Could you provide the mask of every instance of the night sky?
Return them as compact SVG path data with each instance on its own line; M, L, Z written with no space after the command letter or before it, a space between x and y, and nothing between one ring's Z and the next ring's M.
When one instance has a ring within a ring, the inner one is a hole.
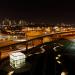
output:
M75 6L74 2L70 1L72 2L68 1L60 0L61 1L55 0L48 0L50 1L46 0L34 0L36 1L29 0L25 1L27 0L2 0L2 1L0 0L0 18L8 17L9 18L14 18L23 19L21 18L26 19L32 21L39 22L37 21L41 22L45 21L43 22L54 22L58 23L60 22L71 23L75 23Z

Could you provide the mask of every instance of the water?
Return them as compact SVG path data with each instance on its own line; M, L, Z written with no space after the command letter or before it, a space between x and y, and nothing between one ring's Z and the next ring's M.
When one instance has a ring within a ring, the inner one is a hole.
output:
M71 52L73 51L69 49L71 48L66 49L65 45L63 48L59 48L61 51L58 50L58 52L54 52L53 47L58 45L59 42L61 43L63 42L57 41L56 42L55 41L56 45L53 44L55 42L51 43L49 44L48 42L45 46L47 45L47 47L44 47L46 51L44 53L36 54L32 54L31 56L27 57L26 61L31 64L30 70L29 68L27 71L26 71L18 73L14 72L13 75L75 75L75 68L74 70L75 66L75 56L74 52ZM0 68L0 75L6 75L9 73L5 70L4 69L5 66L8 66L6 65L4 66L3 65L1 70ZM62 62L60 63L59 64L55 58L59 53L61 56L59 60L58 61ZM36 50L36 48L32 48L35 50ZM67 46L68 48L69 43ZM8 60L7 58L5 61ZM63 45L65 43L64 41Z

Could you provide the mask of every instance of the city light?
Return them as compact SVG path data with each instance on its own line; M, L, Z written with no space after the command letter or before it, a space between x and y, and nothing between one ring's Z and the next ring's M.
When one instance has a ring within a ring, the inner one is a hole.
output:
M14 71L10 71L7 75L13 75Z
M66 72L62 72L61 75L67 75Z
M60 60L59 62L58 60L57 63L61 64Z
M56 60L60 58L58 57L56 57Z
M75 38L75 28L70 25L62 24L64 25L60 24L57 25L56 23L55 25L47 24L43 23L43 26L41 23L39 24L31 22L27 22L23 20L14 21L14 24L13 21L9 20L3 20L3 23L4 24L0 25L1 30L0 31L0 43L1 51L0 49L1 59L8 58L10 57L10 59L5 59L5 61L8 60L11 62L9 63L8 63L12 69L17 70L22 68L26 69L27 68L28 70L27 65L30 66L27 64L31 64L33 68L33 63L34 65L36 61L38 64L38 59L37 61L38 55L40 58L39 54L40 55L48 54L47 53L51 55L52 54L52 58L54 58L56 62L56 66L58 67L57 65L63 66L64 64L63 65L64 60L63 56L69 55L68 53L72 53L71 55L74 55L75 45L75 39L72 38ZM64 44L62 39L67 40L71 42L72 42L69 46L67 43L67 48L66 47L65 51L62 50L65 44ZM7 75L11 75L16 72L13 71L10 71ZM64 72L62 72L61 75L66 75L66 73ZM39 48L39 49L37 48L38 46ZM67 52L66 49L67 49L68 49ZM5 68L7 65L5 66L4 64ZM48 53L49 52L50 52L52 53ZM66 52L65 54L63 53ZM36 60L33 59L35 58ZM50 58L49 60L51 61ZM42 57L41 55L41 59ZM71 38L73 39L70 39Z
M58 54L58 58L59 57L62 55Z
M18 69L16 68L20 68L25 65L25 59L26 57L23 53L19 52L13 52L15 53L11 53L10 56L10 64L13 68Z

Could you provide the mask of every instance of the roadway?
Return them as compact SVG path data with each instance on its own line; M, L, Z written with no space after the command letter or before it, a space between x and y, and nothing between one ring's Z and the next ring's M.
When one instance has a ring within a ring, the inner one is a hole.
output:
M63 32L51 33L49 35L49 33L37 36L33 39L24 40L20 41L22 40L17 41L18 39L10 41L5 40L7 41L0 41L0 48L3 47L10 45L19 44L21 43L19 42L23 43L21 42L27 42L25 41L29 42L27 41L32 41L36 39L37 39L44 37L48 36L47 37L49 36L52 37L52 36L57 34L59 37L60 38L59 34L60 36L60 34L63 35L67 36L64 34L70 35L68 36L73 36L71 35L75 36L72 34L73 35L68 34L72 32L75 32L75 31L66 31L68 32ZM63 36L61 37L65 38ZM56 35L56 37L57 37L57 36ZM74 34L75 34L75 33L74 33Z
M19 42L16 41L0 41L0 47L8 46L9 45L14 44Z

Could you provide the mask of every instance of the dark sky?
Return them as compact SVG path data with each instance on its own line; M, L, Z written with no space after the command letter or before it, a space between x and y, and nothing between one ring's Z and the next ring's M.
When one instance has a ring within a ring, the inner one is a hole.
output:
M38 21L53 22L65 22L70 23L68 22L73 23L75 23L75 6L74 2L71 1L71 2L68 0L69 1L63 0L59 0L61 1L55 0L48 0L50 1L46 0L34 0L36 1L28 0L2 0L2 1L0 0L0 15L1 19L3 17L18 18L24 18L28 20L34 21Z

